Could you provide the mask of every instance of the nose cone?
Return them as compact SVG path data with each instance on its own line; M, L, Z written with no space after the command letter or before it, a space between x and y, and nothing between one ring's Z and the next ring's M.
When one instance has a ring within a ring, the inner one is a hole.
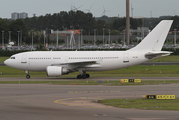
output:
M8 59L4 61L4 64L7 66L12 66L10 64L10 60Z
M8 60L6 60L5 59L4 64L8 66L7 63L8 65Z

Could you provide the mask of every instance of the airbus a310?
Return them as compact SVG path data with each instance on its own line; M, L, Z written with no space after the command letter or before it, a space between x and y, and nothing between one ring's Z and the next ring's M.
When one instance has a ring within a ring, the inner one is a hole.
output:
M136 46L126 51L41 51L25 52L13 55L8 59L4 61L5 64L10 67L18 69L23 70L27 73L26 78L28 79L30 78L29 71L46 71L47 75L51 77L59 76L71 73L72 72L79 71L79 75L76 77L79 79L84 78L82 79L88 78L91 76L85 72L90 71L103 71L119 69L124 68L131 66L140 64L148 61L153 59L165 56L170 55L171 52L165 51L161 51L163 45L173 21L171 20L163 20Z

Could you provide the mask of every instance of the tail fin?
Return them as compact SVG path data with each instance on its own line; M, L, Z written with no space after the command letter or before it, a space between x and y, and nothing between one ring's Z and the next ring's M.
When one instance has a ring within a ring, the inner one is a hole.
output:
M170 28L173 21L174 20L164 20L160 22L146 37L135 47L129 50L132 51L146 50L153 51L161 51L162 47L167 36Z

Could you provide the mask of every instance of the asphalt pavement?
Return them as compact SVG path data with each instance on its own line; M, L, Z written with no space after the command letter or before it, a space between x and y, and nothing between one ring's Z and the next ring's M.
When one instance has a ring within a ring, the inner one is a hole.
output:
M178 120L179 116L178 111L173 111L165 110L167 111L153 110L144 110L132 109L118 108L104 105L97 103L91 102L104 99L112 99L117 98L119 99L144 98L144 95L149 94L169 94L176 95L176 97L179 97L179 84L148 85L132 86L109 86L93 85L89 86L79 85L61 85L39 84L0 84L0 102L1 100L0 109L0 119L5 120L65 120L112 120Z

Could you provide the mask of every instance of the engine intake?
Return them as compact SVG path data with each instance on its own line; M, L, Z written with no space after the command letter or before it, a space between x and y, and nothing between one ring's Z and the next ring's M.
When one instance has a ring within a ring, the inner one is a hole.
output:
M60 76L66 74L70 73L68 72L70 71L66 68L57 66L49 66L46 68L47 76L51 77Z

